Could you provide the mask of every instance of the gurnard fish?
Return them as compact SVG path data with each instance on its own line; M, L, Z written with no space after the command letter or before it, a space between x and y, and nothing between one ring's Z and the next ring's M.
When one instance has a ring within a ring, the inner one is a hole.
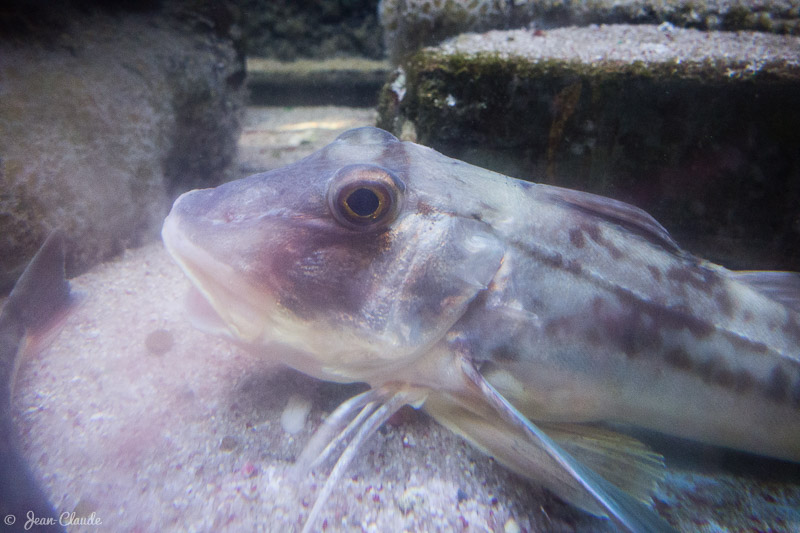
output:
M657 221L637 207L596 195L514 179L461 162L369 126L344 132L332 143L295 164L208 189L187 192L177 199L161 230L165 246L203 298L195 298L197 323L265 356L325 381L369 383L370 390L343 403L320 427L296 462L305 473L343 448L305 523L312 529L328 495L365 439L404 404L417 407L514 471L535 480L569 503L631 531L669 531L672 527L652 509L651 491L664 472L663 459L635 439L615 431L621 426L641 428L789 461L800 461L800 276L790 272L734 272L684 252Z
M58 331L69 311L75 307L79 299L71 290L64 274L63 238L59 230L51 234L31 261L7 298L0 312L0 408L0 515L3 521L0 525L0 531L63 531L58 516L33 475L19 448L11 407L11 400L17 370L21 361L44 347Z

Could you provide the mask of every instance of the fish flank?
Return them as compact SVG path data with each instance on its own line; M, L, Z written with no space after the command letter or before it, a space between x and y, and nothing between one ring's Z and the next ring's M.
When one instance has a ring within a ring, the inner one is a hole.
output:
M741 334L694 315L691 309L683 305L669 306L649 300L633 291L610 282L583 266L580 261L564 259L563 254L518 241L513 241L515 246L533 259L549 267L567 272L592 284L616 299L595 297L590 306L592 316L602 327L586 329L586 340L590 345L599 346L609 342L628 358L633 359L641 357L658 358L675 371L695 376L705 384L719 387L737 394L751 394L757 389L761 396L776 404L798 406L800 402L800 371L796 391L790 389L790 377L781 365L776 366L768 377L759 379L745 368L732 368L721 353L693 356L683 348L665 348L664 335L666 331L688 331L697 341L702 341L717 333L732 346L757 356L783 356L762 342L752 340ZM699 290L706 294L721 285L714 272L706 271L695 274L687 273L688 267L672 269L668 278ZM579 316L559 316L544 322L544 333L555 338L574 334ZM603 240L599 228L586 231L594 241ZM792 328L796 323L790 315L783 329Z

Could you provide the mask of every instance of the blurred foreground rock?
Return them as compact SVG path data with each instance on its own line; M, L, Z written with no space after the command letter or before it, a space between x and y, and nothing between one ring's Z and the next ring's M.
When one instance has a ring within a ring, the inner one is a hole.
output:
M516 177L598 193L635 204L657 217L686 249L732 268L800 269L800 61L800 38L759 33L701 32L660 25L571 27L547 31L495 31L484 34L464 34L435 48L424 49L405 64L405 69L383 88L378 126L432 147L448 155Z
M162 8L156 3L144 3L135 8L92 8L90 3L73 9L68 2L59 2L43 7L37 3L15 2L0 13L0 210L0 293L7 291L49 231L60 225L69 237L67 269L71 276L125 249L155 238L173 198L182 190L217 184L232 172L244 93L244 64L231 33L234 20L226 9L186 0Z

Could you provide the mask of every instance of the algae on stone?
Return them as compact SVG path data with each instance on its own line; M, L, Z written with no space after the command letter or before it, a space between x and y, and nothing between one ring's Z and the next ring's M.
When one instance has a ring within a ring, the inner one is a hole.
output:
M800 96L800 38L758 34L727 34L642 26L605 26L554 30L538 35L532 32L514 31L461 36L439 47L423 50L404 63L402 88L394 81L386 84L381 98L379 125L399 135L412 133L416 140L453 157L517 177L594 192L633 203L655 215L689 250L734 268L779 268L800 270L800 236L795 205L800 205Z

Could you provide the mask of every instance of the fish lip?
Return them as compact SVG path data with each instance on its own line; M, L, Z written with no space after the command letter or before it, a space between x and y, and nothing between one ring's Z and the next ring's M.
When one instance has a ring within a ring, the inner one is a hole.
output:
M174 210L167 216L162 227L162 240L166 250L190 281L194 289L200 294L219 316L227 328L232 332L233 336L247 342L254 342L264 334L264 325L253 320L249 322L240 320L244 317L256 317L268 315L274 307L274 303L268 298L261 297L257 302L248 297L255 293L231 266L219 260L207 251L193 242L181 228L181 216ZM236 309L244 308L245 312L236 312L239 321L235 319L226 302L236 302Z

